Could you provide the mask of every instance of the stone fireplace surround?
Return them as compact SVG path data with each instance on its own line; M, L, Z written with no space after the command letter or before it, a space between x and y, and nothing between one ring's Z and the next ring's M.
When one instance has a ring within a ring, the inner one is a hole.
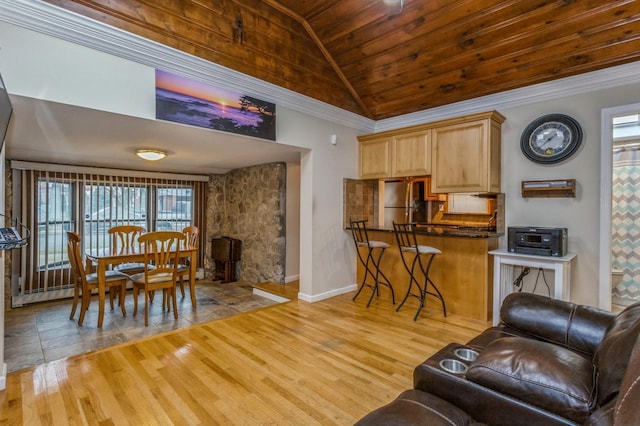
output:
M286 163L279 162L233 170L221 175L214 175L210 177L208 188L206 226L205 278L213 279L215 269L215 265L211 256L211 239L226 236L242 240L242 249L238 280L250 283L273 282L284 282L286 252L285 248L286 214Z

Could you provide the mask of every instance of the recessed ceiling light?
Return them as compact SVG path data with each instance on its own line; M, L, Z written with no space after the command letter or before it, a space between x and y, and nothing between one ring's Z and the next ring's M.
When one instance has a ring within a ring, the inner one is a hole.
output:
M151 161L156 161L164 158L167 154L166 152L158 150L142 149L136 151L136 155L137 155L141 158Z

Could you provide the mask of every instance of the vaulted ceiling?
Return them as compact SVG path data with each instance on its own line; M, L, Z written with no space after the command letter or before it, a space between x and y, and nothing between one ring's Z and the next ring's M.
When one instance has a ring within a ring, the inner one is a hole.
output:
M45 0L53 4L232 69L364 116L378 120L621 64L640 60L640 1L634 0L405 0L401 13L389 0Z

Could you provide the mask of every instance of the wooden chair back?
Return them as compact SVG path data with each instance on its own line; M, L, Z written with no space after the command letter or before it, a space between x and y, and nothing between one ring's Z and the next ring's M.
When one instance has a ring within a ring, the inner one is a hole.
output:
M156 231L145 233L138 237L138 242L142 244L144 248L145 260L146 265L152 264L153 268L145 267L145 273L146 281L149 282L149 277L156 277L167 276L169 281L173 279L175 281L179 256L179 248L184 246L185 234L175 231Z
M183 228L182 232L185 236L186 240L185 241L188 247L198 247L199 231L199 229L195 226L188 226L184 228Z
M72 279L75 285L82 285L82 283L86 282L86 273L83 262L83 258L81 252L81 238L79 234L74 232L68 231L67 234L67 249L69 261L72 272Z
M140 235L141 235L146 231L143 227L132 225L120 225L109 228L108 232L112 237L112 247L115 249L130 248L134 247L138 244Z

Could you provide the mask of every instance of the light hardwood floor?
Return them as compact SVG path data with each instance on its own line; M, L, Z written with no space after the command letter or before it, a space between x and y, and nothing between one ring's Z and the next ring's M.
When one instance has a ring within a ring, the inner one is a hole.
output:
M7 390L0 392L0 424L21 425L87 424L176 425L217 424L249 425L270 424L315 425L350 425L368 412L392 400L403 390L412 387L412 369L449 342L465 342L488 325L450 315L445 319L440 312L426 308L416 323L412 320L416 302L411 301L398 313L392 311L394 307L384 299L377 300L367 309L365 296L352 303L352 293L311 304L294 301L166 333L21 370L7 375Z

